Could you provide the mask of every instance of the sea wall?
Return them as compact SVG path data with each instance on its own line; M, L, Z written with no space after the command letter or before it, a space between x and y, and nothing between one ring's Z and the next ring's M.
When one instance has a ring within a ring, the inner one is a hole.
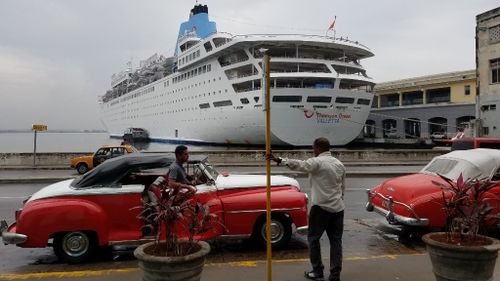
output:
M426 162L437 156L447 152L445 151L428 149L402 150L332 150L333 155L344 162L352 162L357 163L392 162L419 163ZM265 155L265 151L259 150L223 150L221 151L202 151L204 152L193 151L189 152L193 155L200 154L208 156L210 162L217 164L237 164L264 165ZM44 167L52 167L56 168L70 167L70 162L72 158L85 155L89 155L93 153L37 153L35 166ZM33 153L0 153L0 168L13 167L24 167L33 166ZM273 152L275 156L299 159L306 159L312 156L311 150L282 150Z

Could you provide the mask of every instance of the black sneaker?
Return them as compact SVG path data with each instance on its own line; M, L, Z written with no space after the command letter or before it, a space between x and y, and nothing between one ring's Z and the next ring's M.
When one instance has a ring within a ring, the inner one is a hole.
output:
M313 271L306 271L305 270L304 275L307 279L319 281L324 281L324 275L321 273L317 273Z

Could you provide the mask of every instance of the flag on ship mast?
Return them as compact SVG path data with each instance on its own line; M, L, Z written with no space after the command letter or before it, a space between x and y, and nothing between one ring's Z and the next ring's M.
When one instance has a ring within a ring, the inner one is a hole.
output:
M336 15L334 18L334 20L329 27L328 30L331 30L335 28L336 19Z

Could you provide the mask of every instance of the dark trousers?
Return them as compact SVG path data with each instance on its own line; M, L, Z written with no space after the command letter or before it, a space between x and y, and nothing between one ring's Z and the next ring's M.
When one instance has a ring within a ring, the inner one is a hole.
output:
M330 242L330 279L339 279L342 266L342 243L343 225L344 211L333 213L327 211L318 206L312 206L309 214L308 235L308 240L310 257L310 261L314 272L322 274L324 268L321 257L320 239L325 230Z

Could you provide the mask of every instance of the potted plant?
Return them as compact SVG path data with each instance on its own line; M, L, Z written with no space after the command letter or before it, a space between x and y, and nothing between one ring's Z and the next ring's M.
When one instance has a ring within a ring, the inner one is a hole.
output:
M444 183L432 181L442 188L442 196L440 200L447 218L447 227L445 232L428 233L422 238L426 245L432 264L436 280L492 280L493 274L500 245L500 241L477 233L486 226L486 222L490 223L497 219L491 214L495 206L493 200L490 200L488 193L497 183L481 179L472 179L464 180L461 173L456 182L442 176Z
M143 226L154 234L154 241L139 246L134 252L135 257L139 260L139 266L143 272L143 280L200 280L206 255L211 251L208 243L195 240L195 236L209 231L213 223L218 221L215 214L210 213L208 207L196 200L193 192L182 190L176 190L169 188L164 177L159 177L148 191L149 195L143 196L145 205L139 207L144 209L138 216L147 223ZM179 233L187 234L188 239L179 239Z

